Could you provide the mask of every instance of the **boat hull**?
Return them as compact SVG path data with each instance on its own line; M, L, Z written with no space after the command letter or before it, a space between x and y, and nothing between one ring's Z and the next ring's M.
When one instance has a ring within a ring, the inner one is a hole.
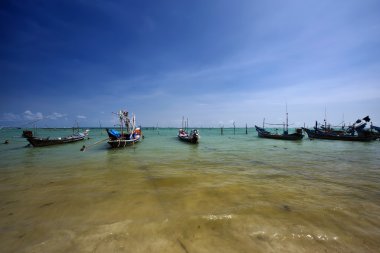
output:
M107 143L113 148L122 148L126 147L131 146L139 142L140 140L140 138L136 139L132 139L132 140L121 139L109 140Z
M141 129L139 128L138 128L131 134L119 133L117 130L113 129L106 129L109 139L107 143L112 147L110 148L122 148L126 147L131 146L141 141L142 135Z
M264 134L259 132L258 135L261 138L273 139L280 140L302 140L304 136L305 135L299 134L290 134L286 135L268 134Z
M199 140L198 136L192 136L194 137L188 136L182 136L178 135L179 140L181 140L181 141L195 144L199 142Z
M179 129L178 136L179 140L183 141L184 142L193 143L191 144L196 144L198 143L200 138L199 131L196 129L191 130L190 134L189 134L183 129Z
M27 138L28 142L34 147L41 147L45 146L58 145L62 144L71 143L84 140L85 137L83 136L79 136L77 137L70 138L66 138L56 139L58 138L53 139L45 138L31 137Z

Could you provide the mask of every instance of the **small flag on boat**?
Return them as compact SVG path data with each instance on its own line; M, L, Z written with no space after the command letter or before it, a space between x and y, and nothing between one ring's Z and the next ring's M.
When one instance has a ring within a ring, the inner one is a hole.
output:
M369 122L370 120L369 116L367 116L363 118L364 121Z

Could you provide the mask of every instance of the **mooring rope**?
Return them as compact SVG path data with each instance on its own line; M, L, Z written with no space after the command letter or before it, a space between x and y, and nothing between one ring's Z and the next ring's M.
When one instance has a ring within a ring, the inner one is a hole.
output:
M91 147L107 140L109 140L109 138L108 138L101 140L94 143L86 147L84 144L83 147L79 150L83 152L87 149Z

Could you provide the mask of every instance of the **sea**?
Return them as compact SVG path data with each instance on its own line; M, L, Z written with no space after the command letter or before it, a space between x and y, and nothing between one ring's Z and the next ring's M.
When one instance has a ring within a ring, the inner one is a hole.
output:
M1 252L163 252L167 253L284 252L380 252L380 140L366 143L323 140L309 140L306 135L302 141L285 141L258 138L255 130L251 128L224 129L222 136L220 128L200 128L200 144L190 144L178 141L176 128L143 128L144 139L138 144L123 149L111 149L105 140L107 136L105 129L90 129L90 139L70 144L38 148L30 147L26 139L20 138L23 129L0 129L0 238ZM55 137L73 134L71 129L38 129L37 135Z

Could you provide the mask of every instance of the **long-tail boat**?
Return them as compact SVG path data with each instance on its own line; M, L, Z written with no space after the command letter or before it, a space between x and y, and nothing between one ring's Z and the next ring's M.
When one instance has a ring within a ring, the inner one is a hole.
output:
M269 132L270 131L265 130L265 119L264 119L262 128L255 125L255 127L259 137L264 138L282 140L301 140L304 136L302 132L302 129L298 128L296 128L296 132L291 134L289 134L289 128L288 117L287 106L286 108L286 122L282 124L276 124L266 123L269 125L283 125L283 132L282 134Z
M200 138L199 131L196 129L191 130L190 134L186 131L183 129L179 129L178 138L182 141L191 143L195 144L198 143Z
M367 116L362 119L358 119L354 124L344 131L340 130L341 131L334 131L326 127L322 128L318 128L318 123L317 121L314 129L302 128L307 134L310 139L324 139L331 140L354 141L362 141L362 142L374 140L378 138L374 133L369 130L365 129L366 125L371 119Z
M78 132L68 136L62 137L56 137L52 138L48 137L37 137L33 136L27 137L28 142L34 147L38 147L54 145L70 143L84 140L88 135L89 130L85 130L84 132Z
M140 142L143 137L142 133L141 128L136 127L135 115L132 116L132 120L129 119L127 111L120 111L116 114L119 116L120 124L120 131L113 129L106 129L108 136L109 136L108 143L112 148L120 148L133 145L136 143Z
M255 125L256 131L258 132L258 136L262 138L274 139L283 140L301 140L304 136L302 133L302 129L298 128L297 128L295 133L289 134L288 131L284 131L283 134L272 133L268 131L263 128L259 127Z
M185 123L184 121L184 116L182 119L182 128L180 128L178 132L178 136L179 140L186 142L195 144L199 143L200 135L198 130L196 129L192 129L190 133L190 135L186 130L188 127L188 118Z

